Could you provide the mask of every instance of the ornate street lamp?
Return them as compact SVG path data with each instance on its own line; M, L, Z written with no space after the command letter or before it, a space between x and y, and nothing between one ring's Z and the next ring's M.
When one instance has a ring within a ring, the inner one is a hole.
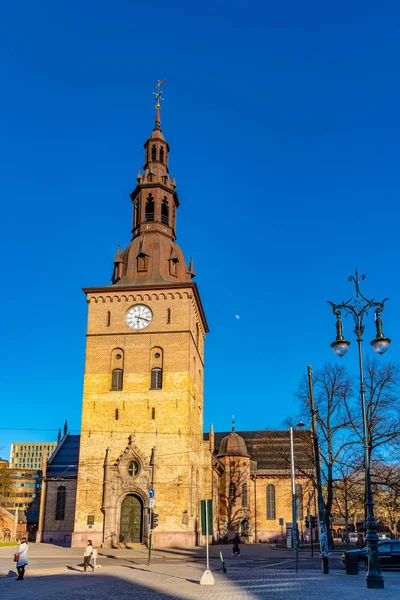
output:
M387 298L379 302L367 299L361 292L359 288L360 281L366 279L365 275L359 276L357 268L355 275L349 276L349 281L353 281L355 285L355 294L348 300L339 304L329 302L336 317L336 339L331 345L336 355L343 356L347 353L350 343L343 337L342 312L353 317L355 324L355 332L358 346L360 381L360 393L362 409L365 462L365 499L367 517L365 525L366 531L366 541L368 553L368 569L366 580L368 588L384 588L384 581L379 565L377 524L374 514L374 505L372 493L370 470L370 452L368 438L367 413L366 409L362 346L364 328L363 319L372 308L375 312L376 338L370 343L376 353L383 354L388 350L391 340L383 335L381 315Z

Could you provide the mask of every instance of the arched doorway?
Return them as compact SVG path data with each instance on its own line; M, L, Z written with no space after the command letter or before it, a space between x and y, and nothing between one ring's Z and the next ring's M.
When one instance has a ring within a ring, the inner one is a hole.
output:
M143 508L142 500L136 495L127 495L123 500L121 505L120 530L119 541L122 543L142 543Z

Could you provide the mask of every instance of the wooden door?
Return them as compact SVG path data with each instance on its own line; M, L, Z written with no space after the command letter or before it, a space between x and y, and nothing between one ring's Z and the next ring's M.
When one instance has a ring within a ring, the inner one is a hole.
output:
M124 498L121 507L120 530L120 542L125 543L142 543L142 531L143 509L141 500L136 495L129 495Z

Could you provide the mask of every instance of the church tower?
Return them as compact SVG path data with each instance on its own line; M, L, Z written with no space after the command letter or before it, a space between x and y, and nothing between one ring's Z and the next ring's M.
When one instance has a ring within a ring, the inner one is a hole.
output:
M169 146L161 131L158 93L154 128L144 147L144 168L137 173L136 186L131 195L133 205L132 238L127 247L116 251L111 285L85 289L88 305L88 322L78 481L73 545L83 545L89 537L95 545L114 546L120 544L147 543L149 534L148 505L153 491L159 526L154 531L155 546L193 546L198 540L200 498L209 493L211 464L209 446L203 439L203 393L204 341L208 328L196 283L192 259L188 264L176 241L176 214L179 204L175 181L169 174Z

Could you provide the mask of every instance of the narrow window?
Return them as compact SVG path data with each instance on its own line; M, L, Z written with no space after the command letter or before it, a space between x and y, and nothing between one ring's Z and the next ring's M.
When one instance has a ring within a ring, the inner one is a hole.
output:
M299 522L303 519L303 494L302 485L298 484L297 483L295 487L296 505L296 517Z
M167 324L170 324L171 322L171 310L169 307L167 310Z
M196 324L196 344L197 348L199 344L199 327L197 323Z
M243 484L242 487L241 499L241 503L243 507L247 507L248 500L247 495L247 484Z
M152 161L156 161L157 160L157 156L156 147L154 144L151 149L151 159Z
M168 225L169 223L169 208L167 198L164 197L162 201L161 212L161 222Z
M275 501L275 486L271 484L268 484L266 488L266 511L267 515L266 516L267 520L275 520L276 516Z
M151 389L162 389L162 369L160 368L153 368L151 372Z
M66 490L65 486L59 486L57 490L56 507L56 511L55 520L64 520L65 516L66 494Z
M109 327L111 322L111 312L109 311L107 311L107 327Z
M230 506L235 506L236 504L236 486L234 483L230 483L229 488L229 500Z
M114 391L122 390L123 378L123 370L121 369L115 369L112 371L112 375L111 390Z
M177 261L172 259L169 260L170 270L170 274L176 276L177 274Z
M155 417L155 409L153 406L152 411L152 417L151 417L154 421Z
M147 270L147 255L142 254L137 257L137 272L146 272Z
M119 410L117 407L115 410L115 420L119 420Z
M145 221L154 221L154 200L151 193L147 199L145 209Z
M161 145L159 154L160 158L160 162L163 163L164 163L164 147L162 146Z

